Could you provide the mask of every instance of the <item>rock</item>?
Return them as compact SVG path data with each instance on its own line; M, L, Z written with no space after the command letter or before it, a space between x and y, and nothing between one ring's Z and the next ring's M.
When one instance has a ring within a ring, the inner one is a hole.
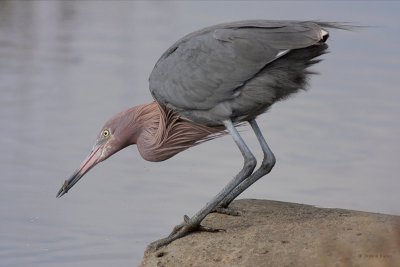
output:
M210 233L205 232L193 233L153 252L146 251L141 267L199 266L247 266L251 267L268 266L400 266L400 216L396 216L348 210L319 208L313 206L298 204L264 200L237 200L232 203L231 207L242 212L242 216L231 216L212 213L203 221L203 225L226 229L226 232Z

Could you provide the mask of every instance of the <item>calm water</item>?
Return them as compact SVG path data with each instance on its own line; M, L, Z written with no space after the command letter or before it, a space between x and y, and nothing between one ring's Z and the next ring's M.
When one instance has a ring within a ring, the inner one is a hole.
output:
M311 204L324 207L334 207L400 214L399 199L400 107L399 2L318 3L208 2L185 3L181 2L134 2L0 1L0 125L1 129L0 178L0 266L137 266L147 243L167 235L174 225L180 222L183 214L192 214L202 207L241 167L241 156L229 137L218 139L184 152L165 162L151 163L142 160L133 146L124 150L94 169L63 198L56 200L55 196L64 179L72 173L89 151L101 126L114 113L134 105L151 101L147 79L158 57L177 39L189 32L215 23L252 18L287 19L322 19L330 21L349 21L379 26L355 32L331 31L330 52L316 68L322 75L313 77L310 90L278 104L258 120L278 160L273 172L247 191L242 197L270 199ZM243 128L243 135L257 156L262 156L252 132Z

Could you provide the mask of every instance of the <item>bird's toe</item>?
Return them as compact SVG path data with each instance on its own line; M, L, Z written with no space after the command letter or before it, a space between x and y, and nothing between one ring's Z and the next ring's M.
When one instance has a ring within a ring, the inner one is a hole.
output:
M213 211L214 213L225 214L223 215L238 216L242 216L243 214L243 212L230 208L216 207Z

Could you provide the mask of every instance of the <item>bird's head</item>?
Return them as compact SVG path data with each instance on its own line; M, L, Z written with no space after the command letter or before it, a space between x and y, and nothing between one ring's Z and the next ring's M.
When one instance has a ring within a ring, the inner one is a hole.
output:
M129 109L129 110L119 113L107 121L97 136L95 143L91 151L81 164L79 168L75 171L69 179L65 181L58 193L56 197L60 197L66 193L72 187L91 169L100 162L104 161L106 159L120 150L136 142L137 128L131 121L132 118L131 113L135 113L133 109Z

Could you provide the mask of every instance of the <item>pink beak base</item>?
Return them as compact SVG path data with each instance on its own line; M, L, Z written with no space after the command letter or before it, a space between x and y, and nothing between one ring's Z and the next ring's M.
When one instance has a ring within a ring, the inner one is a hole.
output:
M97 164L102 152L101 146L96 146L86 158L82 163L80 167L76 170L70 178L66 180L61 188L58 192L56 197L58 198L62 196L68 192L87 172Z

